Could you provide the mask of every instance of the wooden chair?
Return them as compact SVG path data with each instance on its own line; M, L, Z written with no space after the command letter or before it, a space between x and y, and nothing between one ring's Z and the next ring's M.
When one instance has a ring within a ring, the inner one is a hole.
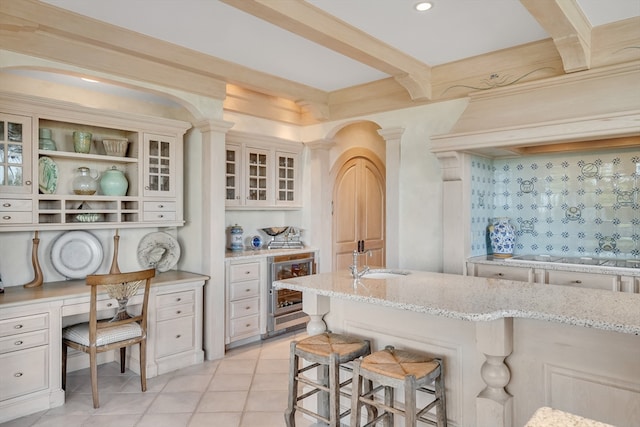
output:
M151 280L155 275L155 268L141 271L117 274L91 275L86 277L86 284L91 287L90 292L90 303L89 322L81 323L64 328L62 334L62 388L66 389L67 346L89 354L90 360L91 381L94 409L99 407L97 376L97 354L103 352L120 348L120 367L123 374L125 369L126 347L136 344L140 344L140 375L142 392L146 391L146 349L147 327L147 309ZM99 286L105 286L109 296L118 300L118 311L112 319L98 320L98 311L97 298ZM141 311L139 315L130 316L127 312L126 308L128 301L144 283L144 293Z

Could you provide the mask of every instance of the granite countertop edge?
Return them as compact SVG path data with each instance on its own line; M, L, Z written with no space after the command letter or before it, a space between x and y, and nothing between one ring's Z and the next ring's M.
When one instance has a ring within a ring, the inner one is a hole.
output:
M539 268L547 270L562 271L567 271L584 273L617 275L635 277L640 277L640 269L597 265L571 264L555 262L520 260L512 258L500 258L485 255L468 258L466 261L477 264L496 265L508 267L533 268Z
M541 285L497 279L474 278L467 296L458 289L454 291L456 302L452 304L450 297L443 297L439 301L437 296L428 301L420 301L416 296L416 286L428 286L425 292L433 291L434 296L447 292L447 279L455 275L436 273L430 273L422 280L421 272L413 271L411 282L395 283L400 279L384 280L375 280L375 286L406 286L408 296L404 298L396 296L392 298L375 295L365 295L363 290L350 290L345 287L345 273L325 273L320 275L308 276L274 282L274 287L310 292L317 295L336 298L467 321L489 321L505 318L524 318L546 321L628 334L640 335L640 313L633 315L640 303L640 295L598 290L581 290L552 285ZM323 276L328 283L334 279L341 282L342 288L320 287L305 283L319 278L309 279L315 276ZM622 304L631 314L624 319L618 319L618 310ZM575 303L570 306L564 298L570 299L573 295ZM557 300L557 304L547 303L548 299ZM371 279L364 283L364 287L372 284ZM535 301L536 295L545 301ZM440 278L439 283L433 283L435 278ZM346 273L346 279L353 281ZM459 302L460 307L452 307ZM380 294L386 295L387 289ZM395 295L399 291L391 292ZM548 295L555 291L555 295Z

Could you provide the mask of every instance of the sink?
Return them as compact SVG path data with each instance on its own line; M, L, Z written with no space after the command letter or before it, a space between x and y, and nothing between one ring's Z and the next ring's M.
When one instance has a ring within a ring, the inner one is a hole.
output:
M410 271L395 270L377 269L373 269L368 272L362 276L362 278L373 279L388 279L401 277L410 274Z

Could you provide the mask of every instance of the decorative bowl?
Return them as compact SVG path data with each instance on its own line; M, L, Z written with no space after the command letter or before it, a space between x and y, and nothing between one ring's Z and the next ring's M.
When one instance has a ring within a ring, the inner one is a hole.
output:
M285 232L289 227L285 226L283 227L274 227L262 228L262 232L263 230L267 235L272 236L276 236L281 234Z
M104 139L102 142L107 155L119 157L125 157L129 142L127 139Z

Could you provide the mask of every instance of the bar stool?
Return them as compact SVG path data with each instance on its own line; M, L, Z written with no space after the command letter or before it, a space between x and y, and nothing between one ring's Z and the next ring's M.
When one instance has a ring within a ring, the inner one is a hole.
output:
M290 343L290 362L288 407L285 413L285 419L287 427L295 427L295 412L299 411L327 424L332 427L340 427L340 419L350 413L350 409L340 414L340 396L349 396L349 394L341 389L352 382L352 374L347 381L340 383L340 368L345 369L352 373L351 367L344 364L370 354L370 344L368 340L327 332L317 335L311 336L298 342L294 341ZM328 399L320 400L317 413L305 408L298 404L302 400L315 395L320 392L328 393ZM320 378L316 381L301 374L315 368L321 368ZM313 389L298 396L299 384L310 385ZM299 358L312 363L308 366L300 367Z
M371 426L384 419L384 427L393 427L395 414L405 416L405 427L416 427L418 421L439 427L446 427L447 423L444 379L441 360L410 351L397 350L392 346L388 346L383 350L373 353L361 359L353 361L353 369L351 427L360 427L362 406L371 406L381 410L375 419L368 418L368 423L362 427ZM417 390L435 396L434 400L422 409L416 409ZM394 387L404 387L404 409L394 407ZM371 380L378 385L371 390L363 392L361 385L363 379ZM426 413L436 407L436 419L427 418ZM384 389L384 401L374 394Z

